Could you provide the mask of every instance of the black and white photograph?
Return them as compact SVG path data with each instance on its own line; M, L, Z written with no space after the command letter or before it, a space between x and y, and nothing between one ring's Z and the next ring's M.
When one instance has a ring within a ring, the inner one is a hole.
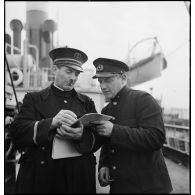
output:
M4 89L4 122L4 133L0 136L4 138L4 194L81 193L104 194L122 193L133 194L191 194L191 1L4 1L4 61L4 85L0 88Z

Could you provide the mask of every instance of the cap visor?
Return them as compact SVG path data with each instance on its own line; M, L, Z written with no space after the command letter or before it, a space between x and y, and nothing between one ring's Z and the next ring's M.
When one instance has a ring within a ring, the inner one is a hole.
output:
M102 73L101 74L97 74L91 78L94 78L92 79L101 78L112 77L116 75L116 73Z
M69 67L80 72L83 72L83 68L82 67L70 64L65 64L67 65L63 65Z

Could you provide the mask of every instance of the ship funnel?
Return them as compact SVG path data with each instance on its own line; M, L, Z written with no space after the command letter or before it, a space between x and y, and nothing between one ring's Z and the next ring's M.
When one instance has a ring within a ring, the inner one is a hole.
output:
M51 43L53 47L53 34L57 29L57 24L52 20L46 20L43 24L42 28L44 40L46 43Z
M51 64L51 60L52 59L48 58L48 54L51 49L53 49L54 40L53 42L54 37L54 33L57 29L57 23L50 19L47 20L46 19L42 25L41 30L42 35L41 38L41 59L40 66L42 67L47 66Z
M18 48L21 49L21 32L23 28L22 22L21 21L17 19L13 19L10 23L10 27L12 31L13 29L13 45ZM18 54L21 52L14 50L14 54Z
M37 46L39 54L39 57L41 56L41 27L44 22L48 17L48 2L28 2L27 0L26 5L26 27L28 40L29 44L31 44ZM36 53L34 49L30 47L29 52L35 59L36 57ZM40 63L40 59L39 59L39 63Z

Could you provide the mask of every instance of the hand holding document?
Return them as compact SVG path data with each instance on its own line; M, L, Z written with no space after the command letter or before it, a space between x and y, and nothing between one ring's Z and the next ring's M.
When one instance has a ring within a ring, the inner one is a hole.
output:
M84 125L82 126L88 126L92 124L93 124L94 121L107 121L113 118L112 116L102 114L94 113L88 113L79 118L76 122L71 125L71 127L76 127L79 121Z
M75 142L73 140L69 139L61 138L60 136L56 135L54 138L53 142L52 157L54 159L68 158L71 157L81 156L82 154L77 151L75 146ZM92 124L92 122L97 121L107 121L113 118L112 116L104 115L105 114L91 113L87 113L78 119L76 122L71 125L72 128L77 127L80 121L83 125L84 126L88 126Z

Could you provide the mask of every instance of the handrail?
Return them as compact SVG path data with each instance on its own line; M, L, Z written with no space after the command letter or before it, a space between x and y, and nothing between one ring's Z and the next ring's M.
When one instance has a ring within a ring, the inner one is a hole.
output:
M13 49L21 53L23 53L20 51L22 50L15 46L10 45L12 44L6 43L5 42L6 47L6 51L8 46L9 47L12 49L11 51L12 51L14 50ZM11 52L11 55L13 55L13 52Z
M36 53L36 60L37 70L39 66L39 50L37 46L35 45L29 44L28 47L34 48Z
M178 151L185 154L189 155L189 142L190 144L189 137L189 127L185 126L174 125L170 124L165 124L166 132L166 143L163 145L165 146ZM179 130L183 130L184 131L179 131ZM179 133L179 134L176 133L180 132ZM170 128L169 130L167 129Z
M170 124L165 124L165 127L172 127L176 128L181 129L189 130L189 127L187 126L183 126Z

